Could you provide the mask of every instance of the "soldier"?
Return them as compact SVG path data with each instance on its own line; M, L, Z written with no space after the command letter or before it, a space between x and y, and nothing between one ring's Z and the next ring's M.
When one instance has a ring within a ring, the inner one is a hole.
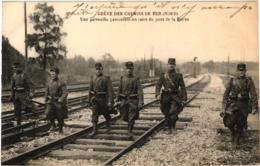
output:
M46 110L46 117L50 122L52 126L50 130L52 131L56 129L55 120L56 119L58 120L59 132L59 133L63 133L64 119L67 118L67 98L68 94L67 87L65 83L59 79L58 75L59 73L59 69L55 67L50 69L50 80L47 85L46 90L45 96Z
M119 107L121 119L127 122L128 122L128 136L132 139L133 135L132 131L134 127L135 120L139 118L139 108L142 107L143 103L143 91L142 87L138 78L133 75L133 71L134 67L133 62L126 62L125 64L127 72L126 75L121 77L118 91L117 100L120 104L120 107Z
M239 144L239 140L243 131L244 128L247 128L247 121L248 113L252 112L254 115L258 110L258 99L254 84L252 78L246 75L246 64L242 63L241 63L237 65L237 76L234 77L236 78L231 78L229 82L225 91L222 104L223 108L223 113L222 111L221 115L223 118L224 125L230 129L231 131L232 137L231 142L236 144L238 145ZM254 110L252 111L252 106Z
M187 95L185 85L182 74L176 72L176 63L174 58L169 58L168 63L168 72L166 73L162 73L160 77L156 86L156 98L160 98L161 108L161 110L165 117L169 130L169 134L172 134L172 129L176 130L175 129L176 122L178 119L178 114L182 111L183 107L183 103L187 100ZM160 97L159 93L163 85L164 89L162 89L162 93Z
M101 63L96 63L95 65L96 71L96 75L95 77L91 77L89 95L89 103L91 103L92 107L92 118L93 130L91 134L89 135L93 136L95 135L97 131L97 127L98 119L99 115L103 115L105 118L108 131L109 131L110 127L110 122L111 118L109 110L110 110L113 105L113 90L111 81L109 76L104 76L103 73L103 68Z
M33 112L35 115L35 106L32 102L31 100L34 94L34 89L33 84L28 76L23 71L19 62L17 62L13 64L14 73L11 79L11 94L10 101L12 101L14 105L14 110L17 123L17 125L21 125L21 114L22 110L29 110Z

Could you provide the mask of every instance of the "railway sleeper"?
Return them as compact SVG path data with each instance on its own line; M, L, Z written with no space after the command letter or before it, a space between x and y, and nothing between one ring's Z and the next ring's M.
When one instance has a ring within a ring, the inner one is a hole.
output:
M75 149L89 151L96 151L111 152L118 152L125 148L123 147L114 146L102 145L95 145L87 144L89 145L83 144L69 144L63 147L64 150L70 150Z
M12 122L8 122L6 123L2 123L2 131L9 128L14 127L14 123Z
M114 140L130 140L131 138L130 136L126 135L111 134L98 134L96 135L92 138L99 139ZM137 136L133 136L134 141L136 138L138 138Z
M116 125L112 125L109 127L113 130L114 129L122 129L127 130L128 129L128 125L126 124L114 124ZM150 125L134 125L134 129L141 130L147 130L152 126Z
M95 152L97 151L88 152L81 150L77 150L73 151L69 150L56 150L51 152L46 156L50 157L54 157L54 158L62 160L63 159L81 160L91 159L103 161L105 161L114 156L117 153L107 152Z
M133 142L131 141L124 140L126 141L118 140L106 140L98 139L94 139L80 138L82 139L78 139L73 143L80 144L85 144L100 145L115 146L125 147L129 145L129 144Z
M128 131L126 130L119 130L121 129L115 130L111 130L107 131L106 129L98 129L98 134L116 134L127 135L128 133ZM141 135L146 131L144 130L140 130L134 129L133 132L134 135Z
M2 145L8 145L16 142L20 140L21 137L25 136L30 137L34 137L35 135L35 133L39 132L43 132L49 130L50 126L50 124L45 124L41 125L35 128L34 127L32 128L28 128L20 131L16 133L12 133L5 135L3 135L1 139L2 141Z

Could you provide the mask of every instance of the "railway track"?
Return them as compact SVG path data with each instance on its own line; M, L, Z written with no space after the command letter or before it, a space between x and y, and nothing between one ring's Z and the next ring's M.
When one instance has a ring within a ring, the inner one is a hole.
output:
M28 126L28 124L25 124L20 127L14 127L14 122L11 122L15 120L14 111L12 110L10 111L8 111L2 112L2 130L11 131L18 129L23 129L24 127L22 126ZM69 108L82 103L83 101L87 103L88 95L84 95L86 96L81 96L68 99L68 106ZM23 110L22 114L22 118L27 120L32 117L36 115L31 112L24 112ZM145 80L141 82L143 82L143 87L149 87L154 85L156 80L152 79L149 80L153 82L147 82L148 79ZM44 111L45 107L43 106L41 106L35 111L37 116L44 114ZM186 77L190 76L188 75L184 76ZM115 92L117 89L116 88L115 86ZM11 129L11 130L8 129L12 128ZM5 134L5 131L4 132Z
M23 164L27 162L32 159L38 158L44 155L61 159L95 159L101 161L105 165L109 165L119 158L124 154L134 148L134 147L142 145L151 134L157 131L163 127L164 122L164 118L158 108L158 100L154 100L147 103L141 108L140 113L140 118L136 122L134 129L134 136L131 140L127 135L127 124L123 123L119 120L119 116L112 118L112 124L110 132L106 132L105 122L98 123L98 128L99 126L98 134L91 138L87 135L92 131L92 127L84 128L79 131L36 148L13 157L2 162L3 165L19 164ZM203 77L203 78L187 86L187 88L192 89L193 86L197 90L203 88L207 84L209 80L202 83L201 82L207 78ZM177 129L183 129L188 123L192 121L192 118L188 117L180 117L177 123ZM199 92L194 93L194 90L185 106L188 106L189 102L195 99ZM60 150L61 146L64 150ZM93 150L90 152L85 150Z
M80 92L89 90L89 82L87 82L85 83L71 85L68 85L68 92ZM9 100L11 92L10 93L10 89L4 89L6 90L2 90L2 103L6 103L10 102ZM45 92L45 91L44 87L41 87L37 88L35 93L34 96L35 97L40 97L44 96ZM144 84L152 82L154 82L159 79L157 78L149 78L141 80L141 83ZM118 80L114 80L112 83L114 87L118 86L119 82ZM188 74L187 76L189 76Z
M2 142L2 146L7 146L16 142L20 141L20 138L25 137L31 137L38 136L38 133L46 132L50 127L50 124L44 123L38 124L39 120L41 122L45 121L45 117L40 117L40 119L36 121L35 120L27 122L23 124L18 126L14 126L14 124L9 122L15 119L14 115L12 114L10 115L6 115L2 117L2 128L2 139L1 137ZM82 96L74 98L73 98L69 100L68 109L69 107L68 113L71 114L77 111L79 111L83 109L88 107L88 102L87 104L86 99L88 99L88 96ZM43 107L36 111L38 115L44 115L44 107ZM144 88L149 87L154 85L156 83L152 82L154 83L150 83L143 85ZM26 113L22 116L30 117L34 115L33 113Z

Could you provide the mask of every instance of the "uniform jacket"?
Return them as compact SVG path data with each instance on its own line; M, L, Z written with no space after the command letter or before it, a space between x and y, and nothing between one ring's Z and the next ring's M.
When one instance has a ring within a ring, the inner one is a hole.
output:
M107 100L112 104L113 104L113 89L111 81L109 76L99 75L101 76L94 76L91 77L89 93L89 102L91 102L91 99L94 97L98 97L100 95L105 95Z
M20 91L20 92L22 91L26 93L28 95L30 94L28 93L33 93L34 91L34 87L32 81L30 79L25 73L21 72L22 73L14 73L11 79L11 96L15 96L15 93Z
M51 80L49 81L46 88L45 97L45 101L48 102L48 96L57 98L59 100L63 103L65 104L67 102L67 98L68 94L66 83L65 83L58 78L57 78L53 80Z
M118 92L117 98L119 99L125 96L128 97L129 97L129 99L134 98L138 99L138 103L139 105L143 105L144 101L143 96L143 90L142 86L138 77L130 76L123 76L120 78L120 82Z
M182 74L174 71L175 72L172 72L162 73L160 77L156 86L156 95L159 95L162 88L163 86L164 88L164 90L170 92L170 94L178 94L178 95L181 99L186 101L187 99L187 94L185 85Z
M252 109L247 107L249 107L258 108L258 97L256 92L254 83L251 77L247 76L243 77L238 77L238 76L234 78L231 78L227 85L227 87L224 93L223 102L222 101L224 109L225 108L232 103L236 102L240 107L241 103L243 105L249 109L249 111Z

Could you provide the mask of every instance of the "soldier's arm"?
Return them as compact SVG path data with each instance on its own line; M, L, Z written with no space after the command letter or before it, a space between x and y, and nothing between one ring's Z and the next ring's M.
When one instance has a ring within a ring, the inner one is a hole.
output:
M113 89L111 80L109 76L107 76L107 84L108 98L108 102L111 104L113 104Z
M163 78L164 74L162 73L156 85L156 98L159 94L160 96L160 91L162 87L163 83Z
M251 99L252 105L252 106L254 109L258 109L258 98L254 83L251 77L249 77L249 91Z
M62 82L61 87L62 91L62 95L61 96L58 100L61 102L62 102L67 98L68 94L67 86L66 83Z
M142 106L144 103L143 89L143 88L140 82L139 78L137 78L137 84L138 92L139 106Z
M93 76L91 76L90 84L89 93L89 103L91 103L91 99L93 94L91 92L94 90L93 85Z
M120 78L118 90L117 95L117 100L119 100L120 96L120 95L122 92L122 84L123 80L122 82L123 77L121 76Z
M180 82L181 94L182 100L187 101L187 93L185 83L183 77L182 73L181 75L180 73Z
M48 100L49 92L49 88L48 84L47 84L45 92L45 104Z
M229 95L231 90L233 79L232 77L229 81L225 90L222 102L222 108L225 109L228 101L229 99Z
M11 79L11 98L13 98L15 93L14 91L15 83L13 77Z
M28 86L29 87L30 95L34 95L35 89L35 87L32 81L28 75L26 73L25 75L25 79Z

